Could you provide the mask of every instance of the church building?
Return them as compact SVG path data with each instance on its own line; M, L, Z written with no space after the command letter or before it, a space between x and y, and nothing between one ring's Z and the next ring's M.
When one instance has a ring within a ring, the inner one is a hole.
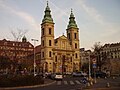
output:
M45 12L44 17L41 24L41 63L44 72L51 72L70 73L74 71L80 71L80 48L79 33L79 29L76 23L75 18L75 17L72 10L71 11L69 19L69 23L68 23L66 31L67 35L66 36L64 35L60 36L57 38L54 37L54 24L55 24L52 17L50 8L47 1L47 5L44 12Z

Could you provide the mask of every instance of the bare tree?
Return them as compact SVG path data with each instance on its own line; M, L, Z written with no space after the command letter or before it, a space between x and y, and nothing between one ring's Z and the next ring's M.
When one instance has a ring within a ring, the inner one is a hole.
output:
M21 38L28 32L27 28L26 30L24 30L17 28L17 29L16 33L14 29L14 32L12 28L11 32L12 36L13 36L15 41L17 42L21 40ZM17 55L18 54L16 50L16 45L14 48L14 52L13 56L14 54L13 58L14 56L13 60L14 59L12 63L12 66L15 68L19 68L19 62L18 64L19 61Z
M96 42L92 48L94 52L94 54L96 57L97 62L97 66L101 71L101 68L104 62L101 60L101 54L100 53L102 46L100 43L101 42Z
M16 32L12 30L11 31L12 36L13 36L15 41L20 41L21 39L28 31L27 29L25 30L24 30L17 28L17 32Z
M98 50L99 52L102 46L100 43L101 42L95 42L95 43L92 48L93 50L97 52Z

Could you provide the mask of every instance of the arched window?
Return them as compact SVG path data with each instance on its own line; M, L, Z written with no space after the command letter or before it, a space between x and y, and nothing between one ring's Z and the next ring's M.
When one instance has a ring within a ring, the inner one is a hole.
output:
M77 48L77 43L75 43L75 48Z
M51 46L51 40L49 40L49 46Z
M55 62L57 62L57 56L55 56Z
M77 39L77 33L74 33L74 38Z
M42 52L42 57L44 57L44 52Z
M52 56L52 52L50 50L49 52L49 57L51 57Z
M51 30L53 29L49 28L49 34L51 35L52 34Z
M76 52L75 57L78 58L78 54Z
M42 35L44 35L44 28L42 28Z
M44 41L43 39L42 44L44 47Z
M70 33L68 33L68 39L70 39Z

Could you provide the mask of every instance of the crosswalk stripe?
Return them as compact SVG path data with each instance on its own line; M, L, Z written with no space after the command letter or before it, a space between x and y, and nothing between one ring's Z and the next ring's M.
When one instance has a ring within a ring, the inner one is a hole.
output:
M64 81L64 84L67 85L69 83L66 81Z
M58 80L57 85L61 85L61 81L59 81Z
M72 85L76 84L72 81L70 81L70 84Z
M72 85L77 84L81 84L79 80L75 80L75 81L57 81L57 85L61 85L62 83L63 82L63 84L68 85L69 84ZM68 82L69 82L70 83L68 83Z
M78 80L74 81L78 84L81 84Z

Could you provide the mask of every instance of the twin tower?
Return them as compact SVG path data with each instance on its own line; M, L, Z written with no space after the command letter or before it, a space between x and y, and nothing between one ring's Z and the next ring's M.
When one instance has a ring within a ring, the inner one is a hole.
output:
M54 36L54 24L53 19L51 15L51 11L48 5L48 1L47 4L45 11L44 10L45 14L44 17L42 21L41 28L41 64L43 68L43 72L53 72L58 73L56 72L63 73L70 73L74 71L79 71L80 69L80 56L79 39L79 28L77 26L74 15L71 9L71 13L69 19L69 23L66 30L67 34L67 36L63 35L55 39Z

